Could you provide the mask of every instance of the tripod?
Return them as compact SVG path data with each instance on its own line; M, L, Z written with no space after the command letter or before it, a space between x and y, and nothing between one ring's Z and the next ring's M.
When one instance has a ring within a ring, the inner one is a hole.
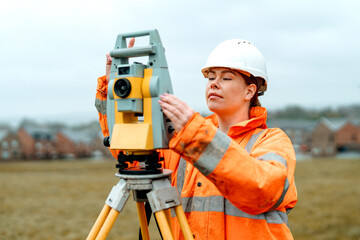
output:
M164 168L162 173L141 175L127 174L116 174L120 179L117 185L113 187L100 214L97 219L86 240L93 240L91 239L101 240L106 239L117 217L120 213L125 205L130 195L130 190L132 190L134 198L136 202L142 237L145 240L150 239L147 222L144 203L145 202L149 201L151 208L154 213L159 226L160 231L164 239L174 239L171 226L171 219L170 208L174 209L185 239L193 239L193 237L180 201L180 198L176 188L171 186L169 179L171 175L172 171Z

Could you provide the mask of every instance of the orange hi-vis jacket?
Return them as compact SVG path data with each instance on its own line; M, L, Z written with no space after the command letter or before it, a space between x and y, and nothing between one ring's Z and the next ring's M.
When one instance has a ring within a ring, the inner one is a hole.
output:
M106 80L106 76L102 76L97 79L97 86L96 95L95 106L98 112L100 126L104 137L109 136L109 131L107 123L107 113L106 115L107 107L107 101L108 85L108 81ZM109 147L109 149L113 156L117 159L117 157L120 151L115 150L111 150Z
M173 170L172 185L176 187L181 195L182 205L191 229L196 239L294 239L289 229L287 214L295 205L297 201L297 195L294 179L295 163L296 165L295 154L291 142L285 133L277 128L269 129L266 125L267 109L260 107L252 107L250 113L250 119L232 126L226 135L218 129L218 123L215 115L205 118L195 113L182 130L171 139L168 150L162 150L161 153L165 159L165 168ZM178 222L173 218L173 228L176 239L183 239ZM103 112L100 116L100 124L106 137L107 124Z

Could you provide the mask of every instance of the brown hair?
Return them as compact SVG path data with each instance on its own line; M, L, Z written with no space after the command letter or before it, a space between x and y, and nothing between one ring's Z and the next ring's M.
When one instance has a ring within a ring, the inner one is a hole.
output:
M250 101L250 108L253 107L261 106L261 104L258 98L258 90L260 86L259 80L258 82L255 77L251 75L249 77L244 74L240 73L244 79L246 84L248 85L255 84L256 86L256 90L254 95Z

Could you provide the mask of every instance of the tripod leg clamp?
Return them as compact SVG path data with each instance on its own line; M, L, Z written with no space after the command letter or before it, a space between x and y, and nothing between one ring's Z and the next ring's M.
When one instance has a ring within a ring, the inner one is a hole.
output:
M181 203L179 195L176 188L172 186L167 178L161 178L163 179L159 179L153 180L152 185L153 183L153 188L147 195L151 208L154 213L162 210L171 208L176 206L181 205Z
M121 178L117 185L113 187L105 203L112 208L120 212L121 212L127 201L130 195L130 193L128 189L127 190L127 185L126 180L122 179Z

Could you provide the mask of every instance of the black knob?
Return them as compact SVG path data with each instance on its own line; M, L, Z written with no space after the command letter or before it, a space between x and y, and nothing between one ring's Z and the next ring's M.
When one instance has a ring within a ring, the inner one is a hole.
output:
M103 143L105 147L110 147L110 137L108 136L103 139Z
M173 126L169 126L168 129L168 133L171 134L175 131L173 130L175 130Z

